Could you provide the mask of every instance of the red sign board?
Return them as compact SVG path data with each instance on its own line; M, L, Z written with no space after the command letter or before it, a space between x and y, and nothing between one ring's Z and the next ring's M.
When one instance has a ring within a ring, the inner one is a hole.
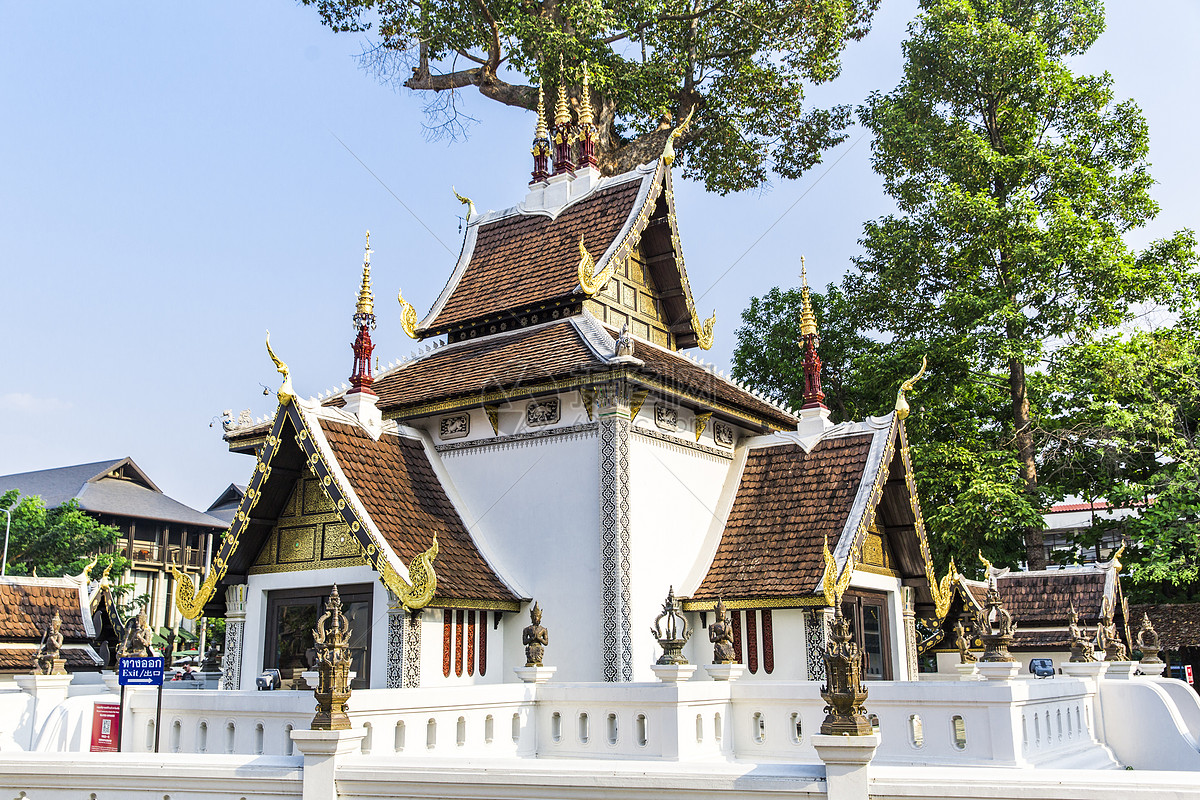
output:
M118 704L95 703L94 707L90 751L95 752L118 752L118 739L120 726L121 708Z
M1186 681L1190 684L1194 685L1195 681L1194 680L1193 669L1192 665L1188 664L1189 665L1185 665L1185 675Z

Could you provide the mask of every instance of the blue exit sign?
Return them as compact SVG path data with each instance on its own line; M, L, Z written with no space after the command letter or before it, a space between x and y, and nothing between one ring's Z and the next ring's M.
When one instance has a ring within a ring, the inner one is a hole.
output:
M118 666L119 685L159 686L163 683L164 669L164 657L125 657L120 659Z

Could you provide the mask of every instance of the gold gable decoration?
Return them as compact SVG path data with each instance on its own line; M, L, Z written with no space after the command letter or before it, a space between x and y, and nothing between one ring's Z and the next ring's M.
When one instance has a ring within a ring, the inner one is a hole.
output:
M697 338L697 343L700 348L704 350L710 350L714 341L714 332L716 313L714 309L713 315L702 323L699 318L694 309L691 311L691 322L692 328Z
M828 547L828 540L826 536L823 547L823 553L825 568L823 575L822 584L826 605L835 608L840 607L842 597L848 587L854 568L854 558L853 547L850 551L844 568L839 576L836 560Z
M307 468L319 479L316 483L327 497L361 548L363 560L379 574L381 582L398 597L401 603L410 610L419 610L428 604L436 592L437 578L433 563L438 551L436 533L430 548L417 555L409 564L411 585L398 574L356 511L350 497L343 489L318 448L303 416L294 403L288 403L278 411L271 431L260 450L254 473L227 535L213 561L207 577L198 589L188 576L170 564L170 569L177 581L176 604L182 615L190 619L198 618L228 570L229 563L250 520L250 515L270 474L270 462L281 445L284 420L290 420L296 432L296 440L306 456Z
M418 315L414 307L403 297L401 289L397 291L397 300L401 307L401 324L403 332L410 338L417 339L416 328L419 321Z
M584 244L584 238L581 233L579 241L580 262L577 269L578 275L578 281L581 288L589 297L598 293L614 276L616 260L611 259L606 267L597 274L596 270L596 263Z

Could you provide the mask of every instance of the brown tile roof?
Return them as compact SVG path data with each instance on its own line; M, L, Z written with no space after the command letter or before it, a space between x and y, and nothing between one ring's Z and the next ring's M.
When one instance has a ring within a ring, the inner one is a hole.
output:
M90 638L82 618L80 588L72 582L47 578L8 577L0 580L0 641L40 641L56 610L60 612L64 641L88 642Z
M1183 648L1200 648L1200 604L1169 604L1151 605L1139 604L1130 606L1130 628L1134 635L1141 625L1144 614L1148 614L1164 648L1177 651Z
M493 390L514 388L601 367L602 363L586 346L569 320L562 320L551 324L447 346L431 352L418 360L380 377L372 387L379 397L378 407L386 412L408 408L443 399L484 394Z
M37 652L36 648L22 648L0 645L0 671L11 672L32 672ZM80 647L72 647L64 646L61 652L67 667L71 670L90 668L94 669L99 666L87 650Z
M1106 576L1105 572L1088 570L1084 571L1063 570L1026 573L1011 573L997 579L997 586L1005 607L1017 621L1019 628L1050 625L1066 624L1072 602L1083 623L1092 624L1099 618L1103 596Z
M1016 649L1052 649L1069 650L1071 645L1069 633L1064 630L1024 630L1019 627L1014 633L1012 647Z
M441 310L429 326L429 330L443 329L471 320L569 295L577 284L580 235L591 255L598 260L614 241L635 209L634 204L643 181L636 178L601 190L569 207L553 220L543 214L516 214L480 224L469 264Z
M798 445L790 444L751 449L721 541L709 570L691 599L792 597L812 594L818 587L824 568L822 552L825 536L834 550L850 512L865 469L873 436L863 434L826 439L807 453Z
M380 377L372 387L379 396L378 408L386 412L399 412L441 400L479 396L501 389L511 390L555 379L612 369L588 347L569 318L550 324L440 348L403 367ZM682 355L639 342L634 355L646 364L635 372L663 385L666 389L684 392L701 402L709 400L749 412L754 417L767 419L780 429L794 429L797 420L793 416L743 390ZM344 403L339 396L325 404L340 406Z
M434 533L438 537L439 553L434 563L438 580L437 597L459 599L518 600L495 574L479 552L435 474L421 442L400 436L384 435L376 442L362 430L352 425L321 420L320 425L343 472L374 522L392 548L406 565L430 546Z
M741 389L681 354L638 342L634 351L635 357L645 362L645 367L638 369L640 373L657 379L668 387L678 389L700 398L710 398L715 401L747 410L756 416L770 420L781 429L794 430L798 421L796 417L763 400ZM606 327L612 336L616 331Z

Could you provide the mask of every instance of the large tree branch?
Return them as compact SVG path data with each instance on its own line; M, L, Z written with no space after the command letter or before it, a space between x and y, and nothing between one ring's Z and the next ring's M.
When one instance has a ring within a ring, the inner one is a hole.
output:
M413 75L403 84L407 88L418 91L442 92L476 85L484 96L507 105L532 110L536 107L537 91L532 87L507 83L488 73L486 65L478 67L441 74L422 73L418 70L414 70Z

